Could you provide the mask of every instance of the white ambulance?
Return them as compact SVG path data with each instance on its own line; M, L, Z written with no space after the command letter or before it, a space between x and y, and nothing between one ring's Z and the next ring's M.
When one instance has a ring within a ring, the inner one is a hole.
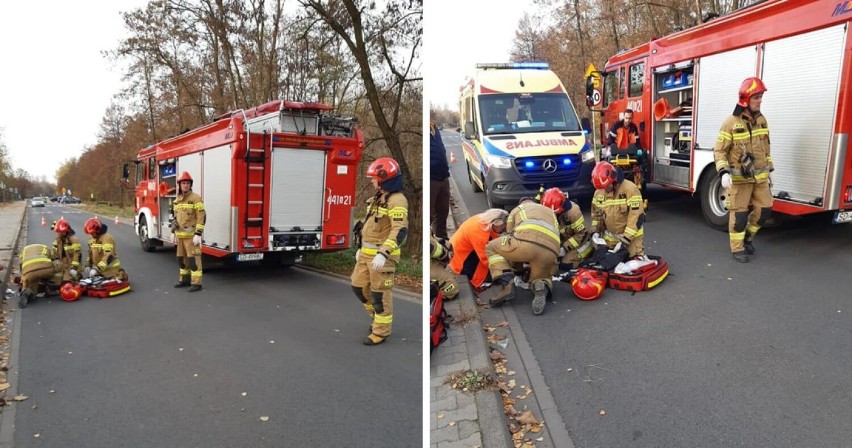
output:
M515 206L522 197L535 197L540 188L558 187L572 196L591 196L594 190L591 184L591 172L595 163L595 154L581 125L574 107L563 85L547 63L492 63L476 65L476 72L461 89L460 110L462 129L462 145L470 183L475 191L484 191L489 207Z

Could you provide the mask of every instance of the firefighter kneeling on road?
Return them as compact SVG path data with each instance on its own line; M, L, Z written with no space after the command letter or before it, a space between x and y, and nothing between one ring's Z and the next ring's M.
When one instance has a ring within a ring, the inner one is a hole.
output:
M84 232L91 237L88 243L89 247L87 257L86 267L84 270L83 276L87 278L100 276L111 279L116 279L122 281L128 281L128 275L122 267L116 249L115 241L111 234L107 233L108 229L107 225L100 222L98 218L91 218L84 224Z
M189 173L184 171L177 180L179 187L179 193L172 206L173 224L173 241L177 246L177 255L179 266L179 282L173 286L176 288L189 287L189 292L195 292L202 289L202 253L201 249L202 237L206 221L206 213L201 196L192 191L193 180Z
M624 179L623 173L608 162L599 162L592 171L592 181L596 191L593 196L591 217L592 221L593 240L596 245L604 245L617 253L624 251L626 245L626 254L621 258L644 256L644 231L643 226L645 218L642 195L639 189L632 181Z
M80 243L69 223L64 218L54 222L52 229L58 234L53 243L53 254L55 258L60 263L61 275L61 282L78 282L81 277L81 264L82 252Z
M403 180L398 163L393 158L381 157L368 166L367 176L371 178L372 185L378 190L374 197L368 200L368 209L365 217L355 225L356 243L360 241L360 248L356 253L356 264L350 279L354 293L363 304L372 319L371 332L363 342L367 345L377 345L385 341L391 333L393 314L392 292L395 268L400 256L400 247L406 239L408 232L408 202L403 193Z
M544 311L547 297L552 295L552 276L557 270L557 257L560 248L559 225L553 210L535 202L533 198L523 198L518 206L509 213L506 226L507 234L489 242L485 248L493 281L492 286L479 296L493 305L498 305L512 298L512 289L515 275L512 263L519 267L525 263L529 264L530 274L529 283L534 295L532 310L534 314L539 315Z
M48 292L39 288L41 282L47 282L58 283L59 279L60 267L59 261L52 260L53 254L50 248L42 244L32 244L25 246L20 256L21 266L21 281L19 297L19 307L22 308L26 307L29 301L33 299L37 293Z
M431 233L430 244L430 282L436 282L443 293L444 300L453 300L459 295L459 288L454 273L447 268L447 264L450 258L451 252L451 247L448 240L439 238Z
M581 261L590 255L593 249L591 239L591 235L586 228L585 219L579 205L569 200L567 194L554 187L545 191L541 199L541 204L553 210L557 217L562 245L560 252L559 268L564 271L568 271L578 268Z

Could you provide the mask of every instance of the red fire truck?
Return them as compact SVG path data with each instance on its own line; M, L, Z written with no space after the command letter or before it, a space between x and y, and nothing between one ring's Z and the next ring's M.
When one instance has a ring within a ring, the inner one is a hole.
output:
M277 100L246 110L237 110L217 117L216 121L140 150L136 159L135 226L142 248L151 251L171 240L170 207L177 194L176 178L185 170L194 178L193 190L202 195L207 216L202 247L203 253L216 257L231 257L238 261L260 260L273 264L292 264L300 254L313 251L333 251L349 248L356 180L356 169L363 152L364 139L353 118L330 116L330 105ZM129 177L129 167L125 167L125 177Z
M848 147L852 126L852 45L848 28L852 15L852 1L804 0L768 0L619 53L609 59L601 73L588 75L586 81L589 106L601 108L601 136L618 120L625 109L634 109L634 119L640 131L640 143L648 152L648 181L700 195L703 213L708 223L717 228L727 228L726 193L714 168L713 149L722 122L734 110L740 83L748 76L760 76L768 88L761 109L769 123L774 167L773 182L774 210L791 216L833 211L835 223L852 221L852 155Z

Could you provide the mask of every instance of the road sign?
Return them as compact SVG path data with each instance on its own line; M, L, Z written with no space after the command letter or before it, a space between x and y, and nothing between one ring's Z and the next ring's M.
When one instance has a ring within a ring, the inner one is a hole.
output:
M592 92L591 98L592 100L592 106L595 107L601 105L602 97L602 95L600 89L596 87Z
M585 78L592 77L592 85L595 90L600 90L601 86L601 80L602 76L600 72L596 68L593 64L589 64L586 71L584 76Z

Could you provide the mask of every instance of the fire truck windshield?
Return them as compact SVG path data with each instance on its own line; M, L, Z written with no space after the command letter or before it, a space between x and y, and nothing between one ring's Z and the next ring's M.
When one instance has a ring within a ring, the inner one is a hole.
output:
M507 93L483 95L479 96L479 105L484 135L507 134L560 131L580 131L580 125L569 99L565 94L555 93Z

